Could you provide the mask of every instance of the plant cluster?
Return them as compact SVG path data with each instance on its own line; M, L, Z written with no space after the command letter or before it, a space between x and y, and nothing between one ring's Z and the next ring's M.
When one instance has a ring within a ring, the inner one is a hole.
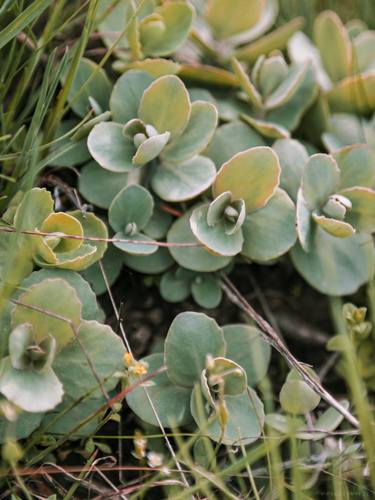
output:
M124 266L149 277L167 302L182 302L191 295L198 305L207 309L219 307L222 297L222 279L240 263L246 271L253 263L270 266L289 261L308 284L323 294L339 297L354 293L374 276L375 182L375 34L360 20L344 24L332 10L317 15L311 39L304 31L301 17L273 29L279 14L277 0L253 0L251 10L247 0L164 0L102 0L95 11L94 24L104 45L115 55L111 69L81 56L73 69L64 59L57 76L71 114L50 130L48 157L30 167L30 177L16 164L20 177L5 187L0 231L0 321L3 338L0 366L0 407L6 400L18 413L14 426L3 416L0 421L0 441L25 438L40 427L48 434L59 435L71 431L77 418L88 421L72 434L86 437L94 431L119 382L131 389L126 396L127 405L145 425L178 428L185 426L221 445L250 445L262 435L265 423L278 434L294 430L298 439L319 441L336 429L344 417L332 407L312 419L310 414L317 409L321 398L294 367L288 374L279 394L281 412L266 410L256 390L268 372L271 350L261 331L249 324L220 325L203 313L183 312L172 321L162 350L135 361L111 327L104 324L105 316L96 299L116 282ZM369 360L374 351L364 310L349 304L344 309L347 348L341 335L331 339L327 349L355 353L361 363L361 376L373 389L375 376ZM29 185L46 165L56 171L68 169L78 174L77 188L87 205L66 211L46 188ZM339 373L344 376L349 357L338 365ZM307 366L308 377L319 384L319 377Z

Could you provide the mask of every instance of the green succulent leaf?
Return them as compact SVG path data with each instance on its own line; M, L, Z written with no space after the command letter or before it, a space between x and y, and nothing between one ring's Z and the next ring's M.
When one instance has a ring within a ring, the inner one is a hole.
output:
M221 379L223 383L223 391L225 395L236 395L243 394L247 387L247 378L246 373L241 366L232 360L222 357L218 357L211 360L209 367L202 372L202 377L206 378L210 391L213 393L217 392L218 388L218 383Z
M223 39L233 36L253 28L261 18L264 10L264 2L261 0L254 0L250 10L246 0L239 0L234 4L229 0L209 0L206 12L206 19L213 31L216 38Z
M127 172L135 168L132 159L136 151L136 149L131 138L123 134L123 128L121 124L110 122L103 122L95 126L90 133L88 137L88 148L92 156L100 166L112 172L122 173Z
M237 60L236 58L232 58L231 62L233 70L237 77L240 85L242 89L246 94L251 104L256 107L262 107L263 103L262 102L262 97L253 83L249 77L246 73L242 66Z
M69 167L81 164L90 159L90 154L88 150L86 138L79 140L73 140L71 136L62 138L78 125L79 121L75 119L62 120L58 127L54 138L55 142L51 145L51 153L56 153L56 157L49 162L49 165L57 167ZM65 150L67 148L65 152L61 154L61 150Z
M246 114L242 114L241 118L263 136L268 138L275 139L281 139L290 137L290 132L283 126L279 124L269 121L258 119Z
M152 125L156 129L158 133L170 132L172 139L181 134L187 125L190 115L191 107L189 95L182 81L174 75L166 75L155 80L144 92L140 102L138 116L144 123Z
M112 91L110 99L110 108L113 121L119 123L125 124L132 119L137 118L139 105L144 92L155 79L147 72L135 70L128 71L117 80Z
M319 415L315 422L312 430L308 429L299 429L297 435L299 439L310 440L315 440L324 439L328 433L334 432L343 420L344 416L332 407L330 407ZM350 403L346 400L342 400L340 403L346 410L350 407Z
M213 160L218 168L239 152L258 146L264 146L265 143L261 136L254 130L243 122L237 121L233 121L217 128L212 140L205 153L209 157Z
M148 138L138 147L137 151L133 157L133 164L137 166L142 166L159 156L167 144L170 138L170 132L164 132L166 133L156 135Z
M294 139L279 139L271 146L278 156L281 168L280 187L286 191L293 201L297 201L297 193L302 179L303 171L309 157L305 147L301 143Z
M266 109L270 110L286 104L291 97L296 93L303 80L304 79L308 69L308 64L303 64L305 65L299 66L291 67L286 77L283 81L266 99L265 104Z
M195 277L191 285L191 292L194 299L197 304L207 309L216 308L220 304L222 297L222 292L219 281L218 279L210 274L202 274Z
M263 96L268 97L279 87L288 75L288 66L283 56L278 54L266 58L262 54L258 59L252 70L253 77Z
M89 240L90 246L94 246L95 250L88 264L85 265L71 270L81 270L102 258L106 251L108 245L105 240L108 239L108 231L106 226L102 220L94 214L90 212L88 213L84 213L80 210L76 210L68 213L79 221L83 228L84 237L97 238L97 241Z
M360 231L371 233L375 231L375 191L372 189L364 187L353 187L340 192L351 201L352 207L347 212L346 218L347 222L351 224Z
M57 355L53 366L56 374L64 386L66 397L77 399L81 397L93 389L95 390L90 397L99 397L103 394L98 386L97 376L99 378L104 388L108 391L112 390L118 383L118 379L114 376L115 372L123 368L123 357L125 350L122 342L119 336L115 334L109 326L100 324L96 321L82 321L78 333L80 341L75 340L64 347ZM95 370L96 374L95 376L86 358L85 353L90 359L91 363Z
M225 208L231 204L232 198L231 191L227 191L222 193L210 203L207 212L207 225L212 226L218 222L222 217L224 213Z
M260 382L267 373L270 361L271 353L270 345L264 340L261 332L255 327L243 324L235 324L231 325L227 325L223 327L224 338L227 346L226 353L226 357L234 361L244 369L247 375L247 381L250 386L254 386Z
M217 124L218 114L216 107L212 103L203 101L195 101L191 106L191 112L189 120L185 129L182 134L169 144L164 150L162 156L166 162L177 163L183 162L199 154L207 145L210 141L214 133Z
M285 191L278 189L265 206L247 215L242 228L244 240L243 246L241 254L255 261L261 262L274 259L284 254L295 244L297 236L295 224L296 216L296 212L294 204Z
M0 370L1 374L0 379L0 392L9 400L27 412L36 413L48 411L52 409L61 402L63 394L63 386L55 374L51 367L46 367L43 371L25 370L20 370L12 367L9 358L6 358L2 361Z
M333 155L337 163L341 173L340 182L340 189L350 188L356 186L371 188L375 185L375 154L367 144L354 144L335 151Z
M139 185L129 185L122 189L113 200L109 208L108 214L111 227L116 231L124 231L129 224L136 224L137 231L141 231L146 226L150 219L154 208L154 202L152 197L148 191L143 187Z
M165 361L167 368L167 374L170 380L177 385L184 387L193 387L195 383L200 381L201 372L206 368L206 358L208 354L214 357L225 355L225 343L222 330L213 319L201 313L189 312L184 312L176 316L169 329L165 342Z
M216 170L214 163L209 158L202 156L197 156L182 163L177 164L163 163L154 172L151 179L151 185L154 191L164 200L172 202L177 202L186 201L194 198L209 188L212 184L215 178Z
M95 161L91 161L81 169L79 177L79 190L83 197L89 202L101 208L108 209L114 197L120 192L122 188L126 186L128 174L124 173L110 172L98 165Z
M375 71L369 71L362 74L350 76L342 80L327 93L328 100L332 110L339 112L359 113L363 114L372 112L375 107L375 92L373 91L375 83Z
M78 273L63 269L42 269L38 271L35 271L26 278L21 284L19 289L24 290L47 279L53 279L57 278L63 280L73 287L82 306L82 318L86 320L93 320L98 318L99 313L99 309L95 294L88 283ZM22 292L17 292L15 296L17 299Z
M68 101L74 111L78 116L83 117L88 113L91 107L90 98L94 100L100 108L100 112L107 111L109 104L109 100L112 88L110 81L104 69L92 61L86 58L81 58L76 71L75 77L70 87L68 97ZM66 80L64 76L63 82Z
M374 252L372 240L368 235L356 235L342 239L330 235L319 227L317 227L310 245L310 250L306 253L298 243L292 250L291 254L293 263L297 270L306 280L309 284L322 293L335 296L348 295L355 293L362 284L366 283L373 273L374 265Z
M307 205L311 209L319 209L326 202L330 195L336 192L339 186L340 180L340 172L336 162L331 156L323 154L315 154L309 158L302 176L302 187L303 197Z
M158 248L157 244L152 244L153 240L146 235L139 233L131 234L127 234L123 231L115 233L114 238L116 239L127 240L125 241L115 241L114 246L119 249L130 254L137 255L148 255L152 254L156 252Z
M182 301L186 299L190 294L190 282L191 278L186 276L182 276L175 271L177 270L171 270L162 275L160 283L160 293L163 298L169 302L173 303Z
M32 324L25 323L17 326L11 333L9 337L9 354L11 362L12 367L19 370L25 369L29 367L29 357L27 352L27 348L32 344Z
M341 238L345 238L354 235L355 231L352 225L346 222L327 217L323 215L312 214L313 219L320 227L333 236Z
M172 216L168 213L161 209L155 206L152 216L147 224L144 228L144 233L151 238L156 240L161 239L165 237L172 222Z
M199 272L212 272L223 268L231 261L230 257L219 256L209 253L205 248L199 247L175 247L171 246L169 250L171 254L177 263L184 268ZM194 243L198 244L198 242L191 230L189 220L192 210L177 219L172 225L167 235L167 241L170 243Z
M317 16L314 25L314 34L315 40L320 51L320 55L324 66L333 81L338 81L351 74L352 66L352 46L347 32L338 15L332 11L324 11Z
M279 397L282 408L289 413L296 414L304 414L310 412L316 408L320 401L320 397L302 378L294 369L288 375L287 379L282 388ZM316 377L313 371L312 375Z
M186 425L192 422L192 417L190 411L190 405L191 389L179 386L170 381L167 374L165 372L158 375L152 379L153 384L147 387L139 387L129 393L126 398L128 404L132 411L140 418L149 424L159 427L159 423L147 396L146 389L162 425L166 427L176 427ZM163 354L158 353L147 356L140 361L148 364L148 373L151 374L165 365Z
M14 439L18 440L23 439L27 437L35 430L39 427L43 417L43 413L30 413L24 411L17 416L17 420L13 424L13 433ZM8 439L8 435L9 423L3 416L0 420L0 443L3 444Z
M179 73L181 66L180 64L170 59L158 58L147 58L140 61L136 61L129 63L126 67L134 70L138 70L143 71L149 74L155 78L166 75L171 74L175 74Z
M274 193L278 187L280 175L280 167L278 159L275 153L268 147L255 147L237 154L222 166L217 175L213 188L214 196L217 196L223 192L230 191L234 200L243 199L245 203L247 214L255 210L264 206Z
M193 21L194 11L193 7L189 3L182 1L168 1L163 3L160 7L156 8L153 15L143 18L140 24L140 39L143 51L146 55L155 56L164 56L169 54L177 49L183 44L187 37ZM158 16L158 22L153 21L153 16Z
M297 193L296 216L296 229L299 242L304 250L308 252L310 245L313 232L313 228L312 221L311 212L305 200L303 195L302 188L300 188Z
M233 234L228 234L226 230L226 221L223 219L211 226L207 223L208 211L211 204L206 204L194 209L190 218L190 226L193 233L200 242L213 253L224 256L233 256L237 254L241 251L243 243L243 238L242 231L239 230Z
M364 72L368 69L375 69L375 31L364 31L356 37L353 41L353 60L355 69L359 72Z
M191 411L195 421L203 434L208 434L211 439L217 442L228 445L242 444L244 445L249 444L257 440L261 434L264 422L264 412L263 405L261 401L254 390L249 388L242 394L234 396L225 396L225 403L229 416L223 435L219 421L215 414L215 410L211 411L204 408L204 404L202 394L200 387L196 385L192 393L191 400Z
M130 269L143 273L152 275L157 274L164 272L172 266L174 261L169 252L167 248L159 248L150 255L133 255L126 253L124 254L123 261Z
M15 306L12 312L12 326L15 327L20 324L25 323L31 324L35 341L39 344L46 336L51 335L56 339L58 350L74 339L74 332L71 326L67 321L71 321L77 329L81 321L81 315L82 307L76 292L74 288L62 279L58 278L46 279L36 284L29 287L18 299L20 303ZM65 319L56 318L46 314L45 311ZM24 304L40 310L31 309L20 304Z

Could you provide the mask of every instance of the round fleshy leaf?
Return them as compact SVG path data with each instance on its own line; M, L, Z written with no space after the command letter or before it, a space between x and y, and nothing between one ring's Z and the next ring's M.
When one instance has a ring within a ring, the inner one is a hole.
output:
M94 263L102 258L106 250L108 245L105 240L108 239L108 231L106 226L103 221L94 214L90 212L88 213L84 213L79 210L69 212L69 214L76 218L81 224L83 228L84 236L87 237L98 238L98 241L88 240L91 246L97 249L90 260L90 264ZM81 270L88 266L85 266L75 270Z
M127 172L135 168L132 162L136 149L131 138L124 135L122 125L111 122L104 122L95 126L90 133L88 137L88 146L90 153L97 163L104 168L110 171L120 173Z
M171 74L177 74L179 71L181 66L176 62L169 59L157 58L147 58L141 61L136 61L132 62L126 66L132 69L143 71L149 74L155 78L166 75ZM114 65L117 63L115 62Z
M177 202L186 201L194 198L209 188L212 184L215 178L216 170L214 163L209 158L202 156L197 156L185 162L177 164L164 163L158 166L151 179L151 184L154 191L164 200L172 202Z
M33 340L32 333L32 328L31 324L25 323L17 326L11 333L9 337L9 354L12 366L16 369L24 369L29 367L29 357L27 352L27 348L31 345Z
M228 445L249 444L255 441L260 437L264 423L264 411L262 403L255 391L249 388L244 394L233 396L225 396L225 402L229 417L223 436L218 418L212 419L215 409L208 413L204 406L203 398L200 387L196 385L192 393L191 400L191 411L195 421L203 434L208 435L212 440Z
M172 383L165 372L158 375L151 380L153 384L147 387L147 391L157 413L162 425L166 427L176 427L186 425L192 422L192 417L190 411L190 405L191 389L178 386ZM126 400L132 411L142 420L154 426L159 426L159 423L151 406L144 387L138 387L127 395ZM164 358L162 354L153 354L142 359L148 366L148 373L151 374L162 367L164 364Z
M246 62L253 63L263 54L269 54L275 50L281 50L286 46L289 39L294 33L301 29L304 23L304 18L300 17L297 17L279 27L273 30L257 40L241 47L235 51L235 57ZM277 3L273 0L268 0L267 15L264 20L259 26L255 26L251 35L251 39L254 40L264 33L266 31L273 25L278 13L278 8Z
M165 238L173 219L171 215L163 210L155 207L152 215L149 221L143 230L146 235L153 239L158 240Z
M269 344L263 340L261 332L255 327L243 324L235 324L231 325L227 325L223 327L224 338L227 346L226 357L238 363L245 371L247 375L248 385L253 386L263 379L268 370L271 354L271 349Z
M197 63L189 64L186 63L181 65L178 75L185 80L193 82L197 85L204 87L214 87L235 88L238 84L236 77L231 72L215 66Z
M306 163L309 157L305 147L299 142L293 139L279 139L272 146L279 158L281 168L280 187L284 189L292 199L293 201L297 201L297 193L300 185L303 172Z
M175 270L171 270L162 275L159 287L162 298L169 302L174 303L182 301L186 299L190 294L190 282L191 278L187 279L187 276L180 276Z
M207 222L207 214L210 204L205 204L194 209L190 217L190 227L195 237L208 249L215 254L223 256L233 256L237 254L241 251L243 243L243 238L242 231L238 230L235 234L227 234L225 220L222 219L210 227Z
M298 239L302 247L306 251L308 251L310 244L312 236L313 227L312 223L311 212L306 203L303 196L302 188L300 188L297 193L296 216L296 227Z
M173 321L169 329L165 342L165 362L167 366L167 374L171 381L177 385L184 387L193 387L195 383L200 381L201 373L206 368L206 357L209 355L216 357L224 355L225 351L225 343L222 330L213 319L201 313L189 312L179 313Z
M43 222L40 228L40 232L55 233L60 233L77 236L83 238L83 229L79 221L75 218L67 213L61 212L57 212L49 215ZM80 247L82 243L82 240L76 239L61 238L57 245L53 247L53 252L67 252Z
M266 58L262 55L257 59L256 63L252 69L252 77L259 88L263 96L266 97L270 96L282 83L288 77L288 66L284 58L281 54L275 54Z
M354 235L355 231L352 225L351 225L346 222L339 220L334 219L320 215L312 214L313 219L320 227L333 236L340 238L345 238Z
M220 286L219 280L210 274L202 274L195 277L192 283L191 288L191 292L194 299L197 304L207 309L216 308L220 304L222 297L222 290Z
M115 248L113 245L110 245L107 251L101 261L103 267L110 287L113 285L119 276L121 271L123 260L123 253ZM96 295L100 295L106 292L107 288L98 262L93 264L82 272L83 277L89 282ZM92 319L98 319L97 317L93 318L82 317L87 320Z
M249 213L264 206L274 193L278 187L280 174L280 167L278 159L275 153L268 147L255 147L237 154L222 166L217 175L213 188L215 197L226 191L230 191L234 200L243 199L246 205L246 211Z
M373 189L362 187L354 187L339 192L351 201L352 207L347 210L345 220L351 224L360 231L371 233L375 231L375 192Z
M147 236L141 233L130 234L120 231L114 235L115 240L116 238L126 241L116 241L113 243L115 247L127 253L135 255L149 255L156 252L158 248L157 244L152 244L153 240Z
M252 117L246 114L242 114L241 118L263 136L268 138L275 139L281 139L290 137L290 132L283 126L276 123L270 122Z
M17 415L16 421L11 424L13 428L12 430L14 439L18 440L26 438L39 427L43 417L43 413L30 413L24 411ZM9 423L4 417L1 417L0 422L0 443L2 444L7 441L8 437Z
M298 243L292 250L291 255L295 267L310 285L322 293L336 296L354 294L361 285L367 282L373 274L374 258L373 244L371 238L364 234L342 239L330 235L321 228L317 227L308 253L304 251Z
M110 172L104 169L95 162L93 161L81 168L79 179L79 191L84 198L89 202L101 208L108 209L114 197L120 192L122 188L126 186L128 177L126 173L120 173Z
M46 279L50 279L59 278L65 281L73 287L82 305L82 318L86 320L93 320L98 318L99 310L95 294L88 283L77 273L63 269L62 269L42 269L38 271L35 271L30 275L21 283L20 287L21 291L27 289L31 286L39 283ZM15 298L18 298L21 292L15 294Z
M177 263L184 268L200 272L212 272L223 268L231 261L230 257L216 256L208 252L205 248L196 246L198 247L188 247L184 248L180 247L170 247L169 251ZM171 227L167 235L167 241L170 243L198 243L191 230L189 220L192 211L189 211L174 222Z
M151 24L146 16L140 23L140 38L143 52L147 55L154 56L164 56L173 52L183 44L187 37L193 21L194 11L192 5L183 1L176 1L172 2L164 2L160 7L156 8L153 15L160 16L160 21L162 24L162 29L160 30L154 27L151 18Z
M310 412L316 408L320 401L320 396L305 382L301 379L294 378L292 379L287 379L280 392L279 398L282 408L289 413L296 414L304 414Z
M244 242L241 253L252 260L259 261L263 261L272 260L284 254L295 244L297 236L295 224L296 218L296 212L294 204L285 191L278 189L269 201L264 207L253 212L247 216L242 227Z
M217 124L218 114L216 107L212 103L201 101L195 101L191 106L191 112L188 124L182 134L169 144L162 153L162 157L166 162L177 163L183 162L199 154L207 145L210 141L214 133Z
M314 25L314 35L315 41L320 51L320 56L324 66L333 81L338 81L344 78L350 74L352 70L352 46L347 31L336 13L332 11L324 11L317 16Z
M303 64L305 65L299 66L291 67L282 83L270 94L265 102L265 106L267 110L273 109L286 104L289 100L297 91L303 80L304 79L308 69L308 64Z
M363 74L350 76L339 82L333 89L328 92L328 97L329 103L333 110L338 112L369 113L373 111L375 107L375 94L374 90L375 82L375 71L370 71Z
M375 31L364 31L353 40L354 60L353 60L355 69L359 72L364 72L369 69L375 69Z
M138 110L141 99L144 92L155 79L150 74L143 71L131 70L123 74L117 81L114 86L110 99L110 108L113 121L124 124L138 116Z
M91 265L91 264L95 258L96 251L96 247L92 245L83 243L79 248L66 252L60 252L57 254L53 254L55 258L54 260L50 260L46 254L42 252L33 259L38 266L45 268L56 268L74 271L80 271ZM50 248L47 245L46 248Z
M174 262L167 248L158 248L155 252L150 255L145 256L137 255L132 255L125 252L123 259L124 264L133 270L139 272L152 275L159 274L164 272L172 266Z
M14 368L10 365L9 358L2 361L2 375L0 381L0 391L7 399L26 411L33 413L45 412L51 410L61 402L64 391L61 383L52 369L47 367L43 371L25 370L19 370Z
M309 158L302 176L302 190L304 199L310 209L320 208L337 189L340 181L340 172L335 160L331 156L324 154L315 154Z
M170 136L170 132L166 132L162 134L158 134L147 139L139 146L136 153L133 158L134 165L139 166L145 165L147 163L158 157L165 147L169 140Z
M174 75L166 75L155 80L146 90L141 98L138 115L144 123L152 125L156 129L158 133L170 132L172 138L180 135L185 128L189 120L191 107L189 95L182 81Z
M354 144L335 151L333 155L337 163L341 173L340 184L340 190L357 186L372 188L375 184L375 154L367 144Z
M344 146L355 145L366 143L365 131L363 121L360 117L353 114L345 113L336 113L331 116L330 132L322 134L322 140L328 151L333 152L344 147ZM335 158L338 163L340 158Z
M262 102L262 97L259 93L257 89L247 74L240 63L234 58L232 58L231 62L233 70L237 77L240 85L242 89L246 94L251 104L256 107L262 107L263 103Z
M82 117L86 115L92 107L89 99L93 99L100 108L100 113L108 110L110 94L112 89L111 83L104 69L91 60L85 58L81 58L73 81L70 87L68 97L68 101L75 113Z
M218 222L222 218L225 208L230 204L232 200L232 196L230 190L222 193L210 203L207 212L207 225L212 226Z
M242 122L238 121L233 121L219 127L216 131L213 138L206 151L205 154L212 159L217 167L219 167L233 157L237 153L258 146L264 146L265 143L261 136L254 130Z
M141 231L147 224L151 217L153 211L154 205L153 199L149 192L143 187L139 185L129 185L122 189L113 200L108 211L110 226L116 231L124 231L129 224L136 224L137 231Z
M73 287L63 280L59 279L46 279L41 282L31 286L26 292L19 296L19 302L42 310L41 311L30 309L19 304L15 306L12 312L12 326L15 327L20 324L25 323L31 323L33 330L33 334L36 342L41 342L44 338L50 334L56 339L58 348L62 347L74 339L74 333L70 324L65 320L52 317L42 311L46 311L71 321L77 329L81 321L81 315L82 307L76 292Z
M53 366L56 374L63 384L66 396L74 399L78 399L96 387L97 389L89 395L92 397L100 397L102 392L98 385L97 376L102 382L103 387L108 391L112 390L118 383L118 378L113 376L116 371L123 369L123 356L125 351L122 340L113 331L109 326L101 324L96 321L83 321L80 326L78 334L79 335L80 343L76 340L63 348L57 356ZM81 346L81 343L96 372L95 376L87 361L86 357Z
M218 380L222 379L224 383L223 391L225 395L238 395L243 393L247 387L247 378L246 373L241 366L232 360L222 357L213 358L209 369L205 369L202 373L207 379L210 389L213 393L216 392L214 388L218 386Z
M269 110L266 116L266 121L275 124L279 127L282 127L284 130L293 131L297 128L305 112L312 104L315 100L318 94L318 87L316 82L315 73L311 62L307 62L307 69L302 79L293 93L289 97L287 101L279 106Z
M213 31L216 38L220 39L224 39L248 30L254 27L261 18L264 10L264 2L261 0L254 0L250 9L247 0L240 0L234 3L230 0L210 0L207 4L206 19Z

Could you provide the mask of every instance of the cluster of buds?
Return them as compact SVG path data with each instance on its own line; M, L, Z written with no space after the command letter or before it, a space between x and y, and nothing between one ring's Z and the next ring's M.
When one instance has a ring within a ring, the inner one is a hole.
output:
M130 352L126 352L124 355L124 363L126 367L129 374L137 376L142 376L147 374L147 364L141 361L136 361L133 356Z
M365 320L367 308L363 307L357 307L350 303L346 303L343 308L343 314L346 324L348 332L352 339L354 343L358 343L367 338L370 332L372 327L371 323Z

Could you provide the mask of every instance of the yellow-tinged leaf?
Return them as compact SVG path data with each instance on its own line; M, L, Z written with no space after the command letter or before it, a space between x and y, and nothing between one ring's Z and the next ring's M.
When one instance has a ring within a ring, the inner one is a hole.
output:
M345 238L351 236L355 234L355 230L351 224L338 220L334 219L321 215L312 214L313 220L319 225L327 232L333 236L341 238Z
M68 235L76 236L82 238L83 236L83 229L81 224L75 217L63 212L57 212L49 215L44 221L40 229L41 232L54 233L62 233ZM64 238L62 237L57 245L52 249L56 252L65 252L73 250L80 247L82 243L82 239L68 238Z

